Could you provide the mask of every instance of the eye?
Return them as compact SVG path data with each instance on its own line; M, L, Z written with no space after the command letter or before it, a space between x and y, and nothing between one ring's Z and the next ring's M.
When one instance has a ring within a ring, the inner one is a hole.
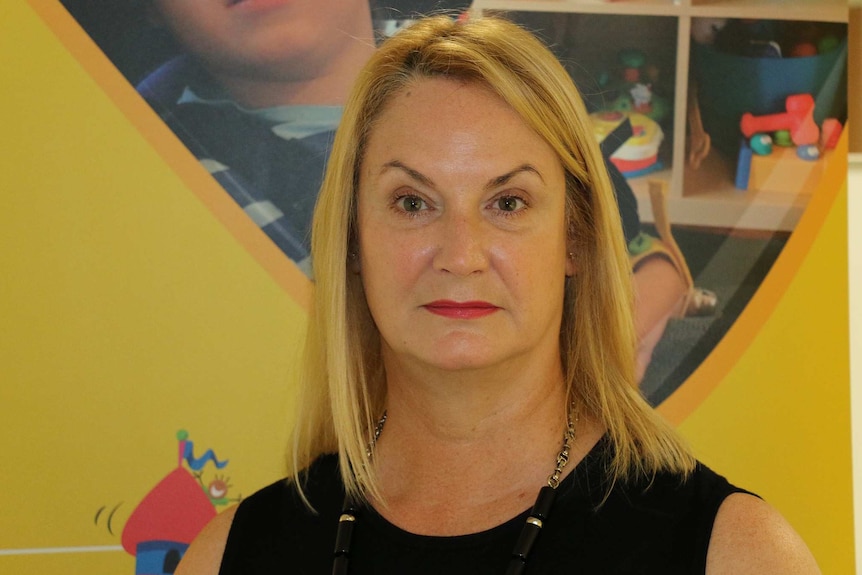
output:
M502 196L495 201L496 205L496 208L504 212L514 212L524 208L526 204L522 199L516 196Z
M397 202L400 208L407 212L414 213L420 211L426 207L425 201L420 197L413 195L406 195L398 198Z

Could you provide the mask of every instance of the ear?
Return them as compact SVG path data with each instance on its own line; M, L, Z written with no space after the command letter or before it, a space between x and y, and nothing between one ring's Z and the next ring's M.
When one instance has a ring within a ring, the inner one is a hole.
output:
M574 251L568 251L566 259L565 272L566 277L573 277L577 270Z
M349 272L354 274L359 275L361 271L361 262L359 254L356 249L351 248L348 254L348 258L347 267Z

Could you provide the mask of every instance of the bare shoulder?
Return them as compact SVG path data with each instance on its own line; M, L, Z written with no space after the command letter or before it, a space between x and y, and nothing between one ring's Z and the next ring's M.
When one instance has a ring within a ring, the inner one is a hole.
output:
M191 544L184 555L175 573L177 575L218 575L228 535L237 507L233 506L218 514L209 522Z
M747 494L739 493L729 496L719 507L708 549L706 575L719 575L732 574L737 575L771 573L793 575L819 575L820 571L813 556L802 539L785 519L773 508L761 499Z

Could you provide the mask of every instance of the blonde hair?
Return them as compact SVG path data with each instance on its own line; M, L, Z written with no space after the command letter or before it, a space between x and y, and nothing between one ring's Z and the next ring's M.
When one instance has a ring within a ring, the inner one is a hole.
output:
M673 429L645 402L635 383L635 335L632 316L631 274L614 193L583 102L563 66L534 36L509 21L491 17L458 22L442 15L418 21L385 42L363 69L347 102L335 140L315 212L312 231L314 298L310 312L296 426L289 461L292 478L301 479L301 471L320 454L338 452L345 487L352 496L380 495L373 466L367 464L366 447L385 403L386 385L380 355L380 338L366 304L359 276L350 270L350 259L356 235L356 188L366 143L376 121L389 101L413 81L430 77L444 77L482 84L506 102L555 150L566 172L568 233L578 272L567 282L560 338L560 351L570 400L604 424L614 449L608 473L612 482L664 471L688 474L695 461Z

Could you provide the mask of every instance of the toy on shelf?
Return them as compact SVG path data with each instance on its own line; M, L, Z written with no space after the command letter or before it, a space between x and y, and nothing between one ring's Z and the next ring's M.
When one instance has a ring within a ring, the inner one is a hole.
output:
M796 21L784 23L782 34L780 39L787 48L787 51L791 57L809 57L827 53L838 48L841 43L837 34L839 29L834 24Z
M810 42L800 42L793 46L790 52L790 57L809 57L817 55L818 51L817 47L814 43Z
M815 102L813 97L809 94L797 94L786 97L786 111L782 113L759 116L755 116L749 113L743 114L740 123L741 132L749 138L757 132L772 132L780 130L788 130L794 144L798 146L817 143L820 136L820 131L813 117Z
M659 71L657 67L647 62L647 58L643 51L633 48L629 48L619 51L618 58L620 69L618 78L614 79L606 72L599 77L599 84L609 95L610 102L602 108L603 111L634 112L642 114L659 123L668 116L670 111L669 101L664 97L656 93L656 86L659 76Z
M784 21L754 22L731 20L722 28L721 23L695 18L692 23L691 66L693 81L697 83L702 123L712 140L712 145L727 158L734 157L738 151L740 117L747 112L755 116L783 111L788 95L811 94L818 103L812 119L819 125L826 117L841 117L844 113L846 98L841 92L842 79L846 73L847 43L846 24L821 23L808 27L796 22ZM765 57L761 50L763 42L775 42L783 57ZM784 141L773 135L774 145L800 145L795 141ZM754 126L748 134L776 130ZM813 46L817 54L800 57Z
M691 34L694 41L699 44L712 46L718 52L750 58L805 58L827 53L839 47L841 42L836 33L837 28L830 23L773 21L750 19L723 19L695 18L692 24Z
M820 147L826 150L830 150L836 147L843 129L841 124L836 118L827 118L823 121L821 133Z
M803 160L809 161L813 161L817 160L820 156L820 152L819 148L815 145L811 144L806 144L808 145L803 145L796 148L796 153L797 157Z
M631 123L632 136L626 140L609 158L625 177L637 177L657 170L663 167L658 158L658 151L664 135L658 123L643 114L633 112L611 111L605 111L592 114L593 128L597 141L601 143L619 128L621 124L627 120Z
M794 145L788 130L778 130L773 133L773 140L776 145L782 147L793 147Z
M748 140L743 139L740 145L734 183L737 189L750 192L767 192L794 195L802 193L811 193L822 176L824 168L824 157L817 145L807 145L794 148L773 147L772 152L767 154L755 153Z
M817 43L817 53L820 54L827 53L838 48L841 42L837 36L828 34L820 38Z
M771 154L773 149L773 139L767 134L756 134L751 137L748 143L753 153L762 156Z
M628 48L617 52L618 70L612 75L605 71L598 80L606 100L600 109L591 115L595 137L599 143L613 142L618 148L608 157L626 178L641 176L664 167L658 158L659 149L664 138L664 133L659 123L670 116L671 108L670 101L660 94L658 67L650 63L645 53L638 48ZM629 132L623 135L620 129L624 124L628 125Z
M825 152L834 148L842 130L842 124L835 118L828 118L823 121L822 130L814 120L815 100L810 94L793 94L785 99L785 112L758 116L745 112L740 121L740 130L744 136L739 149L735 184L738 189L758 191L765 190L790 193L798 193L811 188L822 171L822 162L817 161L823 157Z
M736 188L742 190L748 190L749 186L751 167L753 152L748 142L744 138L740 144L735 181Z

